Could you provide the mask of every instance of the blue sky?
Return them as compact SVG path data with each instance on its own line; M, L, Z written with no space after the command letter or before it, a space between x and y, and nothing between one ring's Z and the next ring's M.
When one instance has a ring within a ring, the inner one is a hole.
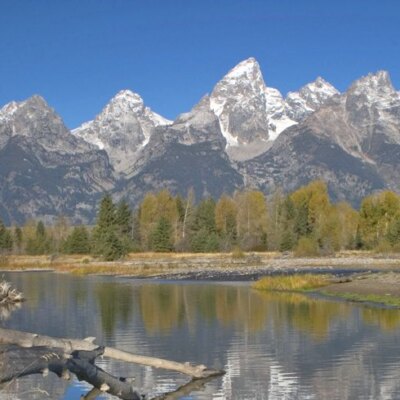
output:
M40 94L56 109L70 128L74 128L82 122L93 118L117 91L128 88L140 94L153 110L170 119L190 109L205 93L210 92L217 81L238 62L253 55L259 62L267 85L278 88L284 93L298 88L321 75L341 90L346 89L352 81L369 72L385 69L390 72L395 87L400 90L400 1L396 0L300 0L38 0L0 0L0 106L12 100L22 100L34 94Z

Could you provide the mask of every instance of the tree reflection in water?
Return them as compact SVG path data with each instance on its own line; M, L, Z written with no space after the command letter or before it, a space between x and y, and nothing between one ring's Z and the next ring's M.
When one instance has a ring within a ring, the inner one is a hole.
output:
M311 297L303 294L254 291L242 286L204 285L148 284L148 283L135 287L128 285L116 285L112 283L98 283L95 292L100 310L102 326L106 334L112 335L118 322L127 325L132 318L134 311L138 309L148 334L168 334L174 329L187 325L190 331L194 332L199 321L211 323L217 322L226 328L233 327L240 330L255 332L262 330L267 323L279 331L285 324L290 323L295 329L310 334L315 340L323 340L328 333L333 322L348 318L354 304ZM369 324L378 324L383 330L394 329L400 325L400 314L397 310L362 307L360 311L365 322Z

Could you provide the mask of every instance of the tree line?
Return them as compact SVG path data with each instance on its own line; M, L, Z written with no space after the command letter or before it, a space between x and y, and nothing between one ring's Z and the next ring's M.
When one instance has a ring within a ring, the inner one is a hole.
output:
M148 251L161 252L229 252L236 248L245 251L293 251L298 255L325 255L347 249L359 249L383 251L400 251L400 195L390 191L383 191L364 198L358 211L345 202L332 203L329 197L326 184L321 181L314 181L289 194L277 189L268 199L262 192L255 190L236 191L233 195L224 194L217 200L206 198L196 202L193 190L189 190L186 196L174 196L167 190L147 194L136 209L132 210L125 199L115 204L110 194L106 194L101 200L94 228L82 225L70 227L65 217L59 217L53 225L46 226L40 221L30 221L21 227L6 228L0 220L0 251L21 254L91 254L107 260L119 259L130 252Z

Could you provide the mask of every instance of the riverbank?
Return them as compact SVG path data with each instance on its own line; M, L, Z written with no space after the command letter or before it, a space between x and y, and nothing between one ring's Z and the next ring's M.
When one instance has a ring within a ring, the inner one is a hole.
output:
M0 271L49 271L82 275L105 275L138 278L145 278L169 280L242 281L256 281L264 276L296 273L331 274L346 279L339 279L341 283L334 283L317 290L320 294L342 298L354 301L371 302L400 307L400 254L383 255L370 252L345 251L329 257L297 258L290 254L274 253L248 253L239 255L224 253L195 254L191 253L132 253L123 260L116 262L104 262L87 255L63 256L9 256L6 263L2 263Z
M353 272L382 271L400 271L400 254L383 255L370 252L352 252L348 251L339 253L330 257L304 258L295 258L291 254L273 253L246 253L238 255L227 253L210 253L206 254L190 253L132 253L123 260L115 262L104 262L87 255L63 256L9 256L5 262L0 266L3 271L50 270L84 275L97 274L127 276L142 278L223 280L255 280L264 275L268 274L302 272L323 272L328 273L333 271L337 274L348 274Z
M353 275L350 279L337 283L326 286L316 291L322 294L341 298L352 301L374 303L376 303L388 306L400 307L400 274L393 272L380 272L378 273Z

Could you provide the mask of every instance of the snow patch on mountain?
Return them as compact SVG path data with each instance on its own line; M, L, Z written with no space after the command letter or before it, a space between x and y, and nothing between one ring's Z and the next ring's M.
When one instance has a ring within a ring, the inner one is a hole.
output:
M155 113L149 108L145 106L142 98L137 94L129 90L122 90L114 97L110 101L96 118L92 121L87 122L72 131L74 135L78 136L104 150L108 153L110 159L116 171L120 172L124 172L131 167L138 157L140 152L148 143L153 132L156 127L168 125L172 124L172 122Z
M282 131L293 125L297 123L297 122L288 117L286 109L287 108L286 103L280 91L274 88L267 87L265 88L266 104L266 109L268 117L268 128L269 136L270 140L274 141L279 135Z
M287 116L294 121L299 122L315 111L330 98L335 95L340 94L339 91L330 84L320 77L319 77L314 81L304 86L297 92L289 92L285 100L286 106Z
M226 74L216 85L210 96L210 107L219 120L221 131L226 140L227 148L234 146L244 146L252 143L257 140L268 141L268 121L266 109L265 89L265 85L259 65L254 58L250 58L240 63Z

